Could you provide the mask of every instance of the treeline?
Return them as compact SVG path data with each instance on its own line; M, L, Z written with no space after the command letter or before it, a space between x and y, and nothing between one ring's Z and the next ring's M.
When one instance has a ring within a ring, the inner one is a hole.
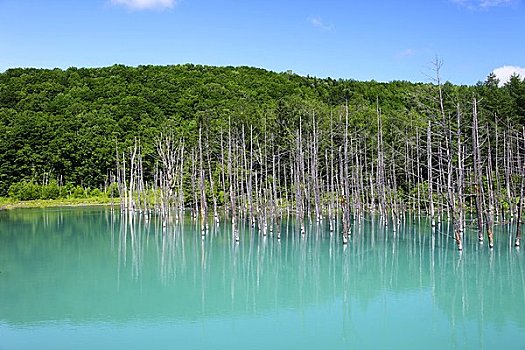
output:
M208 206L248 212L253 221L263 211L266 218L274 217L277 208L290 208L300 217L320 218L327 213L343 213L348 217L372 210L396 218L407 210L429 213L435 221L444 216L456 218L459 233L464 229L464 213L472 209L487 217L479 219L480 225L513 218L520 214L524 158L525 80L515 76L501 88L493 75L474 86L457 86L440 80L441 63L435 62L435 81L427 84L404 82L383 83L313 78L246 67L168 66L111 67L96 69L41 70L35 69L11 69L0 75L0 195L6 195L11 185L21 181L40 183L55 180L61 185L104 188L117 181L122 194L128 194L126 206L138 206L135 192L140 189L148 190L159 206L177 203L203 213Z

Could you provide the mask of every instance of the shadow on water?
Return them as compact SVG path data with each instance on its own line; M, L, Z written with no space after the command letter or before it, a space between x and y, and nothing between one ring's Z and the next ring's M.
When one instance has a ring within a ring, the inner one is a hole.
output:
M278 312L297 312L301 315L321 306L336 325L344 339L359 339L357 324L370 324L386 332L394 325L387 317L396 317L408 327L416 327L423 321L438 328L445 321L452 335L460 338L466 324L473 323L480 333L489 328L502 328L508 323L525 332L525 265L524 252L513 248L508 226L496 230L496 247L492 250L478 243L474 232L466 232L464 253L456 251L449 225L443 224L432 233L427 219L408 217L393 229L376 218L370 217L354 222L349 243L343 246L339 235L330 232L327 225L309 225L303 236L291 218L281 220L281 240L272 234L263 235L245 221L239 224L240 241L236 242L230 225L226 220L217 225L211 221L206 235L202 238L200 226L188 216L181 222L163 222L160 217L152 216L147 220L138 213L125 214L105 208L45 210L17 210L0 212L0 320L9 324L33 325L48 321L89 322L104 320L115 322L155 319L159 320L190 321L214 318L266 315Z

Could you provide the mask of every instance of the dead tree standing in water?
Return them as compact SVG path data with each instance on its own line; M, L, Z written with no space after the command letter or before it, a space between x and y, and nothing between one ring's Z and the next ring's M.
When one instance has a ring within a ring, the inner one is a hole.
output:
M483 186L481 170L481 157L479 141L478 116L477 111L477 101L474 97L473 104L473 110L472 115L473 119L472 126L472 140L473 162L473 169L475 196L475 200L477 220L478 238L479 242L483 242Z
M518 247L520 246L521 236L521 227L522 223L521 222L522 218L523 206L523 200L525 188L525 163L519 158L519 170L521 179L520 192L519 202L517 210L516 234L515 239L515 246ZM525 145L525 128L523 128L523 136L522 140Z

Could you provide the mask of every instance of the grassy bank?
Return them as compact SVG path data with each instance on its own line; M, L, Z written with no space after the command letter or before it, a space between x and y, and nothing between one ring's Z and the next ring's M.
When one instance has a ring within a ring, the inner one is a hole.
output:
M69 198L53 199L41 200L43 199L35 200L20 201L6 197L0 197L0 210L4 209L27 208L45 208L50 207L73 206L81 206L104 205L111 205L112 201L115 205L119 205L119 199L117 198L100 197L80 198Z

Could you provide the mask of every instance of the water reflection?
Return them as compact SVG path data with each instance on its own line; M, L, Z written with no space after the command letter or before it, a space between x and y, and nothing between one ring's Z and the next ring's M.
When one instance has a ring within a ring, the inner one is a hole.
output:
M473 239L466 239L465 253L455 252L450 225L443 223L432 232L426 219L407 217L395 230L374 218L364 218L354 224L350 243L342 247L338 235L329 232L328 227L311 225L306 235L301 235L290 218L282 220L283 240L258 234L248 223L240 224L241 242L232 241L233 234L227 222L218 226L212 225L209 233L204 239L199 235L200 229L190 220L174 225L163 223L154 218L148 223L128 215L114 221L120 228L117 263L119 279L127 260L131 260L130 276L132 280L141 281L144 269L156 268L158 278L162 285L175 293L190 289L188 293L199 296L196 309L203 315L212 310L216 312L241 312L256 313L264 310L283 307L297 309L341 299L344 312L342 323L345 329L352 318L352 304L356 302L365 307L388 294L399 295L406 293L429 293L433 302L450 317L452 329L458 320L473 319L483 323L487 318L497 322L506 317L522 327L525 323L516 305L525 301L525 282L522 253L513 248L505 227L498 231L501 243L495 250L487 250Z
M485 333L494 336L495 330L503 333L507 326L525 333L525 316L521 308L525 303L525 263L523 251L515 249L509 236L510 227L500 227L496 232L497 242L494 251L478 244L475 233L467 230L463 254L456 251L449 225L444 222L432 232L426 218L406 217L395 229L372 217L363 218L354 223L349 243L343 246L338 235L330 232L328 225L308 225L305 236L295 227L293 218L284 218L280 223L281 241L271 234L262 235L248 223L239 222L240 241L236 243L230 224L224 220L218 226L211 223L209 233L203 239L199 225L189 218L178 222L163 222L160 217L150 216L147 221L139 213L123 214L103 208L86 209L9 211L0 213L0 321L15 325L65 320L80 324L97 320L128 322L132 320L165 319L181 322L219 318L254 317L292 312L297 313L305 328L313 309L346 342L356 341L366 326L389 335L393 330L418 329L429 324L452 335L452 346L475 334L478 348L488 347Z

